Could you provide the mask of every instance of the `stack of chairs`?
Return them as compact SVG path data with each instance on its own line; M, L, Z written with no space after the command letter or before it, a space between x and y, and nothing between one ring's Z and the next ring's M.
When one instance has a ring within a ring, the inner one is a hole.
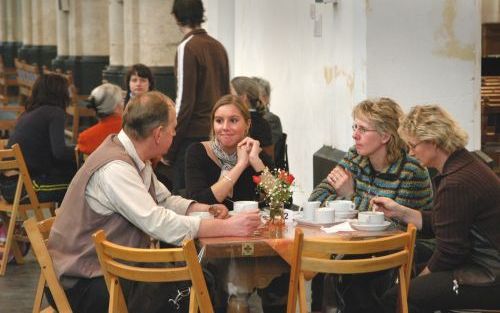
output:
M494 170L500 175L499 164L500 166L500 76L483 76L481 82L481 134L482 150L495 160L497 166Z
M8 108L3 108L9 104L9 87L18 87L17 77L17 73L16 68L6 67L4 63L2 55L0 55L0 102L3 106L2 105L2 110L8 110Z
M10 68L5 66L2 56L0 54L0 123L0 131L5 135L14 127L16 119L19 114L24 111L24 107L17 105L9 105L12 99L9 94L9 88L14 87L18 87L17 73L16 68Z

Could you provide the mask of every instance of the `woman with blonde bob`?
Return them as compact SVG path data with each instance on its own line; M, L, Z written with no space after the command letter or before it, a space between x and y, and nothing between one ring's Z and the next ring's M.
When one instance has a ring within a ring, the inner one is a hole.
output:
M272 160L265 153L261 153L260 142L248 136L251 123L250 113L245 103L238 96L225 95L215 104L211 114L211 121L212 127L211 140L199 143L193 143L188 149L186 155L186 191L188 197L203 203L224 203L228 208L232 208L233 201L244 200L258 200L255 190L255 185L251 177L260 172L267 166L272 168Z
M467 134L445 110L435 105L424 105L414 107L403 121L399 132L410 148L410 154L414 155L424 166L436 168L439 174L433 180L435 193L432 210L428 212L423 212L385 197L377 197L372 200L374 207L388 217L415 224L421 232L434 235L436 239L436 248L419 276L411 280L408 299L411 312L433 312L437 310L456 309L500 309L500 229L498 225L500 221L500 180L491 169L465 149ZM386 312L394 312L397 291L391 289L386 295L384 301L387 305Z

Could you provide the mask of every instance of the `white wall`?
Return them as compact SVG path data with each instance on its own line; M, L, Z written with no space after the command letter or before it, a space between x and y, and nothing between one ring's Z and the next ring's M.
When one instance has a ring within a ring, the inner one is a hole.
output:
M480 31L481 15L479 1L462 0L456 1L439 1L431 0L411 1L387 0L385 1L371 1L371 8L368 12L367 65L368 97L389 96L396 100L406 109L416 104L439 104L446 108L460 123L470 136L469 148L480 148L480 97L479 93L480 79Z
M317 4L312 0L234 0L206 0L209 32L224 43L232 61L233 75L261 76L269 80L272 86L271 110L280 116L285 130L289 136L290 169L307 195L312 189L312 154L325 144L345 150L351 145L351 108L366 97L389 96L400 102L405 109L417 103L431 102L445 105L471 135L473 148L479 147L479 105L480 9L479 0L420 0L339 0L337 4ZM310 17L311 4L316 10L316 17L322 16L322 37L314 37L314 20ZM234 9L234 18L228 16ZM297 204L302 200L298 193Z

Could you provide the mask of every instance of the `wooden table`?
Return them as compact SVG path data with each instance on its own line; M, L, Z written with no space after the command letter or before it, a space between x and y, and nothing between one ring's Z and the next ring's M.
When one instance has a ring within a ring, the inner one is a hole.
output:
M204 250L202 260L217 264L218 268L224 271L218 279L227 284L226 292L230 293L235 292L248 295L256 288L265 288L275 278L290 271L290 266L295 229L294 225L287 225L280 233L263 231L258 235L250 237L234 237L202 238L198 239L199 248ZM367 238L386 236L400 232L399 230L391 230L380 232L363 232L359 231L328 234L318 227L298 226L303 229L305 237L332 238L345 238L345 240L360 240ZM314 277L315 273L309 273L308 278Z

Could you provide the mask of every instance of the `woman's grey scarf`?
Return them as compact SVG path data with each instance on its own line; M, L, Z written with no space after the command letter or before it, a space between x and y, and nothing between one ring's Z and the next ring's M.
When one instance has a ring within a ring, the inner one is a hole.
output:
M231 154L227 154L222 148L216 139L215 139L211 142L211 146L212 150L221 163L222 167L222 171L228 171L230 170L236 165L237 161L237 154L236 150L235 152Z

